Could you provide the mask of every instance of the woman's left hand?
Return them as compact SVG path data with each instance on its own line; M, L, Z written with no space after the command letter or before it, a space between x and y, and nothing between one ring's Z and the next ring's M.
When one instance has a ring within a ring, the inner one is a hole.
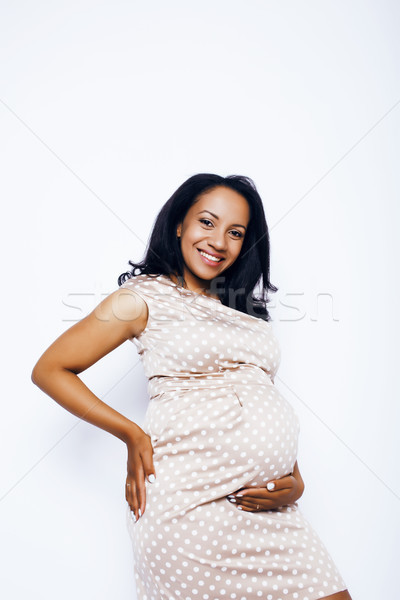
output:
M236 505L238 509L245 511L259 512L269 510L274 510L286 505L292 504L300 498L304 491L304 483L301 477L296 460L296 462L292 473L279 479L269 481L267 486L272 487L273 483L273 489L269 489L265 486L259 487L244 488L226 497L230 502Z

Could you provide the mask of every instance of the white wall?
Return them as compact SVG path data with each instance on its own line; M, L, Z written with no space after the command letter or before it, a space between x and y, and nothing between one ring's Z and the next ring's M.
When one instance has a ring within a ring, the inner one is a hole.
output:
M130 540L125 525L126 451L121 441L68 413L30 382L32 365L53 340L117 288L117 276L128 268L127 259L141 260L154 217L173 191L193 173L244 174L253 178L264 201L271 234L272 260L271 280L280 290L272 298L274 327L282 346L282 362L275 383L297 410L301 421L299 464L307 486L300 505L333 556L355 600L395 599L397 592L397 558L399 554L398 403L398 365L399 147L400 105L398 3L388 0L382 2L229 0L124 1L1 2L0 122L1 142L3 352L1 441L0 526L4 599L135 599ZM146 380L133 345L128 342L81 375L98 396L131 419L140 422L146 407Z

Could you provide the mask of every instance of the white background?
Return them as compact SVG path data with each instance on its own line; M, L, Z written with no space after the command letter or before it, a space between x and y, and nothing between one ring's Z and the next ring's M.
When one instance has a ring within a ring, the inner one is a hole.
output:
M394 1L289 1L233 0L103 1L1 2L0 124L1 128L2 266L2 400L1 439L2 473L0 487L2 598L135 600L131 545L125 522L126 449L121 441L68 413L30 382L31 371L38 357L58 336L117 288L117 276L128 269L128 259L140 261L156 214L178 186L194 173L243 174L252 177L263 199L271 237L271 280L280 290L270 298L273 327L281 345L282 359L275 383L299 413L301 425L299 465L307 487L299 504L335 559L354 600L396 599L398 593L399 519L398 423L399 259L399 128L400 124L399 5ZM139 424L147 406L147 383L133 343L126 343L80 376L99 397Z

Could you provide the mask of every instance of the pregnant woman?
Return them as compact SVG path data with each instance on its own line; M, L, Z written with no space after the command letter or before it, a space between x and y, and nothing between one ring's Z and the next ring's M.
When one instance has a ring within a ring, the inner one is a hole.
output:
M138 600L250 600L254 599L281 600L351 599L344 582L325 546L300 511L297 504L304 488L297 464L299 422L294 410L273 384L280 360L280 349L269 321L267 292L277 290L269 281L269 237L262 202L253 182L247 177L198 174L185 181L162 208L156 220L144 260L119 277L119 287L90 314L59 337L38 360L31 377L35 383L69 411L117 436L127 445L126 514L128 530L132 541ZM76 375L128 339L135 343L147 375L150 400L142 428L98 399ZM261 285L261 296L254 297L255 286Z

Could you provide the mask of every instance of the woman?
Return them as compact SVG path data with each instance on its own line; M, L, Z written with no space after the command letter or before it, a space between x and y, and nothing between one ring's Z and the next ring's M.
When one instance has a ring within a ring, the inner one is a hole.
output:
M273 385L281 354L269 321L267 292L278 290L269 282L269 237L262 202L251 178L198 174L185 181L162 208L156 220L144 260L119 277L119 288L102 301L94 311L60 336L42 355L32 371L32 381L69 411L120 438L127 446L127 473L125 495L127 502L127 524L133 545L135 578L139 600L180 599L190 600L313 599L351 600L344 582L322 543L296 505L305 488L296 462L299 424L293 409ZM135 342L148 379L150 401L142 429L97 398L76 376L128 339ZM261 298L253 298L254 288L262 283Z

